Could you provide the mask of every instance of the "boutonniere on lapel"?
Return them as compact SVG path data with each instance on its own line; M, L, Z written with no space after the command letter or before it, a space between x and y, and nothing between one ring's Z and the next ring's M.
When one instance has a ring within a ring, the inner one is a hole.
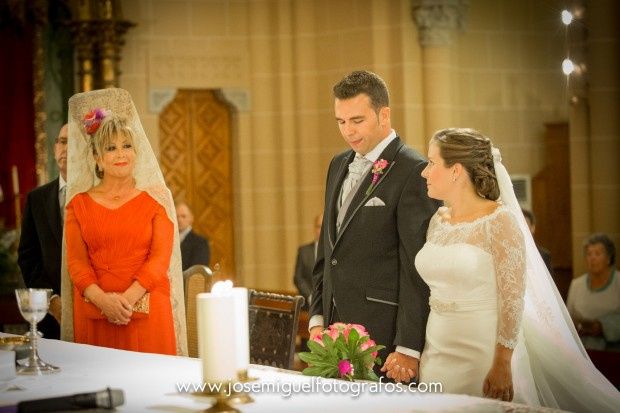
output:
M384 172L385 168L389 165L388 161L384 159L380 159L375 161L373 165L372 172L373 173L372 180L370 185L366 191L366 195L369 195L371 193L378 182L380 177Z

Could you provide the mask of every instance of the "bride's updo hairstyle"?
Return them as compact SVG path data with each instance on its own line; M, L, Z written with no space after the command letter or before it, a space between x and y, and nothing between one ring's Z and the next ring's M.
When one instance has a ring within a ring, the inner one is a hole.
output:
M492 146L491 140L474 129L464 128L450 128L439 130L431 139L431 143L437 144L442 158L444 159L446 166L450 167L457 163L462 164L479 196L492 200L498 200L500 193L498 183L496 177L493 163Z
M91 135L91 145L94 156L103 156L106 148L111 145L116 136L121 136L127 139L135 151L135 144L134 146L135 135L128 123L126 119L107 111L100 109L96 109L87 115L91 119L85 119L84 123L87 133ZM96 165L95 173L98 178L102 180L104 172Z

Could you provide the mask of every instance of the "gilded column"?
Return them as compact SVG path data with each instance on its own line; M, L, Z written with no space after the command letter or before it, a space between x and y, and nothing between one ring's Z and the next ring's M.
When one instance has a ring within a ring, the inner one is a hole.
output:
M100 55L99 66L99 70L101 74L101 85L103 88L118 87L119 83L121 52L124 42L123 37L127 30L135 24L122 19L121 3L117 0L101 0L98 4L98 9L97 13L99 20L97 24Z
M101 27L99 34L101 40L100 45L100 60L99 62L101 75L102 85L103 88L118 87L118 80L117 71L115 66L117 53L117 48L115 47L116 39L116 34L113 21L103 21L101 23Z
M78 82L80 86L80 91L89 91L95 89L119 86L119 63L121 59L121 48L124 43L123 36L129 28L136 25L123 19L119 0L72 0L72 10L74 18L70 24L74 35L74 42L77 53L78 77Z
M95 41L93 37L92 21L95 17L95 10L92 0L71 0L71 7L73 18L70 24L71 31L76 53L78 84L79 92L92 91L95 87L95 77L93 60L94 60Z
M33 3L33 9L35 16L35 20L33 48L33 97L35 117L34 121L35 137L35 143L36 169L37 181L39 185L47 182L47 156L47 142L45 128L45 123L47 118L45 106L44 67L45 67L43 34L47 23L47 2L42 0L38 0Z
M458 29L463 29L466 11L468 6L468 0L414 0L412 8L413 17L418 29L420 43L422 47L422 85L424 112L425 135L429 137L438 129L453 126L452 110L451 59L450 47L453 41L453 32Z
M75 22L72 27L73 37L76 52L77 68L79 91L82 92L90 91L95 89L94 52L95 43L92 35L92 31L88 22Z

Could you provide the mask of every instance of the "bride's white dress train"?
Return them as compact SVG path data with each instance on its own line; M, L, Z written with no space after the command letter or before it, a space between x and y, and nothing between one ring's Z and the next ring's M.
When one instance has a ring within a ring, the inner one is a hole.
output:
M451 224L444 220L442 208L435 214L430 223L426 243L416 257L415 265L431 292L429 303L431 308L426 331L426 343L420 360L420 382L442 382L443 392L483 396L483 382L492 365L496 343L514 349L512 366L515 401L535 406L539 403L527 353L520 335L520 325L525 284L524 275L524 244L515 219L506 207L500 205L493 213L470 223Z

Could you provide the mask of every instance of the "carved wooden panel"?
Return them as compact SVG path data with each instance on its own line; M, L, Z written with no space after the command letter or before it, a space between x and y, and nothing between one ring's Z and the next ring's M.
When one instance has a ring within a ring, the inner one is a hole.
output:
M234 255L233 222L234 216L232 194L231 115L229 106L218 98L213 90L179 90L173 101L161 112L159 120L160 136L160 161L165 179L176 201L185 201L193 211L195 217L193 227L195 231L208 237L211 248L210 267L219 262L221 269L221 278L234 278Z

